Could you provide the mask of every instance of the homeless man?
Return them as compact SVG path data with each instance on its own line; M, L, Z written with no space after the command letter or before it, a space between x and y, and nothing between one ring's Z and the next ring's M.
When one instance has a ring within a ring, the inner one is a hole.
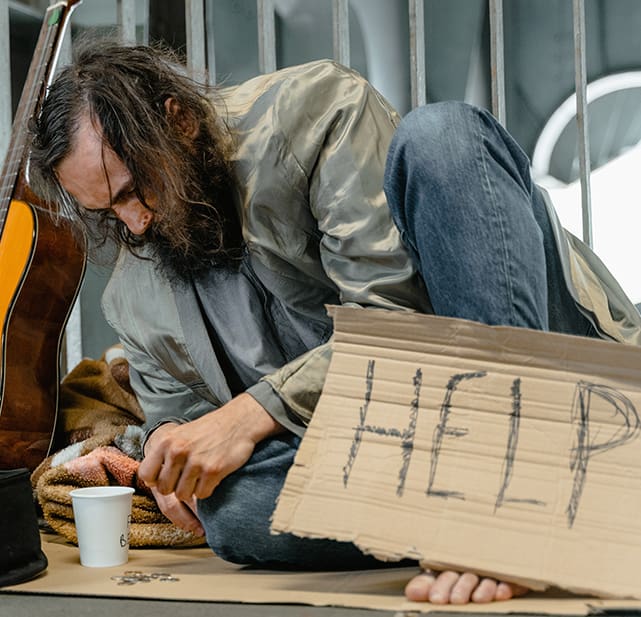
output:
M459 102L433 104L414 110L401 121L385 100L359 75L330 61L318 61L256 77L240 85L207 92L190 81L169 55L148 47L127 47L96 41L79 49L75 63L59 72L36 123L29 170L32 188L72 217L81 231L116 240L121 252L103 297L103 311L126 349L132 383L149 425L139 475L152 489L161 510L179 526L204 535L216 555L236 563L280 567L340 569L375 565L375 560L348 543L269 534L270 515L322 387L331 351L332 324L324 306L332 304L432 313L484 322L601 337L637 344L641 341L641 321L634 307L590 249L562 229L544 193L531 183L528 158L488 112ZM526 591L521 587L466 573L424 571L409 582L405 593L410 599L460 603L505 599Z

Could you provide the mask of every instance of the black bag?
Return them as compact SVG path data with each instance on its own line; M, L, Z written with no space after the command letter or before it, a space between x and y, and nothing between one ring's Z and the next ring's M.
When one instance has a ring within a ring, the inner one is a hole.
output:
M31 487L29 470L25 469L0 470L0 587L21 583L33 578L46 569L48 563L46 557L42 551L36 510Z

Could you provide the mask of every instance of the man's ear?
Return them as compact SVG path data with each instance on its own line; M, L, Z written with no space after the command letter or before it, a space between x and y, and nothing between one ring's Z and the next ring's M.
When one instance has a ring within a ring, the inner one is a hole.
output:
M199 132L199 126L196 120L192 114L182 108L178 101L174 97L169 97L165 100L164 105L168 120L182 133L187 137L191 139L195 139Z

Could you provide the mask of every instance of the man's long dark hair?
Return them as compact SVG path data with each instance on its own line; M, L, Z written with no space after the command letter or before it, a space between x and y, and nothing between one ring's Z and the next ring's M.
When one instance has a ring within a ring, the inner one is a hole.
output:
M128 247L134 254L143 242L151 240L159 252L169 252L171 269L179 271L228 263L238 257L242 240L234 199L233 173L229 160L231 138L228 129L214 111L205 89L186 76L184 69L174 54L158 47L121 45L108 40L84 41L77 45L73 64L61 70L50 88L39 115L32 124L32 144L29 161L29 182L33 191L47 202L57 204L62 214L78 222L82 233L90 233L97 228L88 222L96 217L100 237L114 239L118 245ZM143 237L135 236L107 210L100 216L84 211L60 184L55 169L74 147L74 137L82 117L87 116L102 129L104 140L131 172L137 197L146 205L145 197L153 196L155 206L163 215L155 217L152 229ZM172 99L180 117L167 112L167 99ZM196 132L184 130L186 125Z

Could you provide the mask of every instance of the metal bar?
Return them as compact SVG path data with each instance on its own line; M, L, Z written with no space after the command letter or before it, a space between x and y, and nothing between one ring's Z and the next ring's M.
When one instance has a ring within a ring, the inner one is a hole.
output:
M10 33L9 0L0 0L0 164L4 159L9 146L12 124L12 96L10 62Z
M73 55L72 48L72 27L67 27L60 45L60 50L58 55L57 62L55 69L56 71L72 62ZM50 0L50 5L56 4L57 0Z
M141 43L145 45L149 45L149 20L150 8L149 6L150 0L142 0L142 11L143 15L142 26L142 34Z
M206 32L206 46L207 56L208 78L208 83L214 86L217 82L215 48L215 25L213 3L209 6L211 10L205 10Z
M425 51L424 1L425 0L408 0L409 6L410 64L411 104L413 108L426 104Z
M349 21L349 4L348 0L332 0L333 45L333 54L334 60L345 66L350 66L350 44Z
M65 353L62 362L62 373L65 374L71 370L80 363L83 357L83 344L82 335L83 331L81 313L81 302L79 296L73 306L66 325L64 338L65 346L64 345Z
M191 77L204 80L206 79L206 50L204 16L204 4L203 0L186 0L185 5L186 34L187 54L187 67Z
M258 33L259 53L259 69L261 73L269 73L276 70L276 47L275 24L275 15L274 0L257 0Z
M583 240L589 246L593 246L592 214L591 205L590 172L590 151L588 129L587 84L585 24L585 0L573 0L574 45L575 49L575 83L577 106L577 123L582 215L582 224Z
M504 31L503 0L489 0L490 44L492 109L493 113L499 122L505 126L506 122L505 83L504 52Z
M135 0L117 0L117 19L118 29L120 34L121 42L125 44L136 44L136 9Z

